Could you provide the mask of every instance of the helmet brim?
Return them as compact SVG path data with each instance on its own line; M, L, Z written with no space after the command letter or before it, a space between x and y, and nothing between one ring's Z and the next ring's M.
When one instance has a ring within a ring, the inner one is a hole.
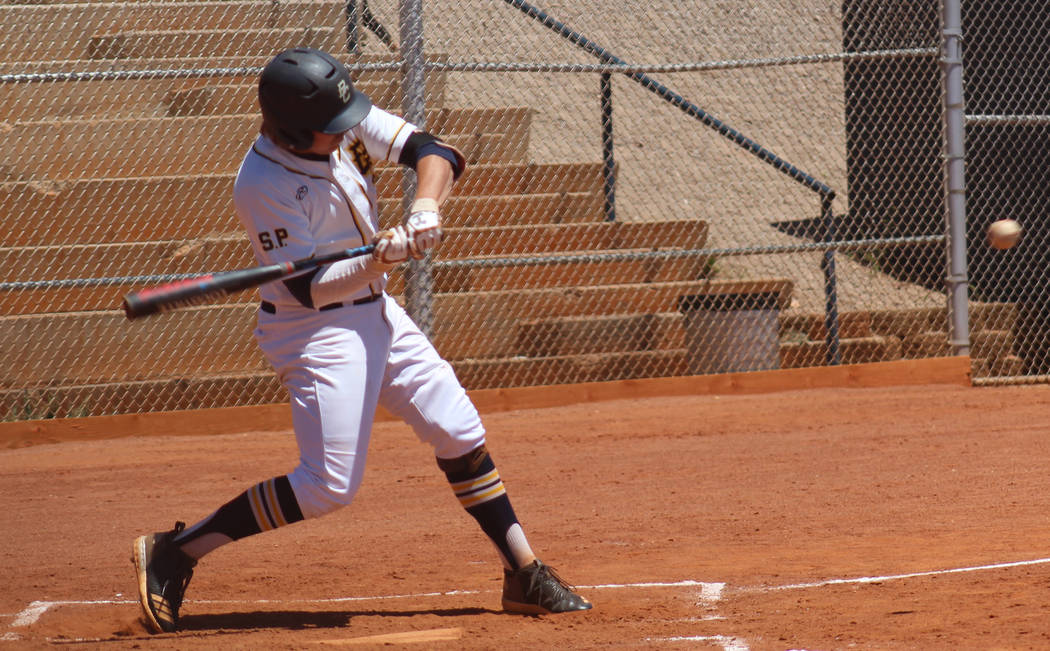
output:
M327 134L336 134L344 132L356 126L366 118L373 105L369 97L355 88L351 100L344 110L327 123L319 132Z

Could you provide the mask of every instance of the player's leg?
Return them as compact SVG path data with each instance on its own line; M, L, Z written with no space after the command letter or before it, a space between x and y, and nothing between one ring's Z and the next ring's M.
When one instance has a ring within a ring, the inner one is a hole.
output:
M139 537L134 543L134 554L144 615L153 630L161 633L177 629L179 609L194 566L201 557L230 542L334 511L352 501L363 476L366 453L389 341L389 328L372 314L373 327L332 329L322 345L328 354L320 355L313 344L307 344L306 354L283 357L273 350L267 351L290 395L293 423L300 454L300 464L292 473L272 478L252 486L188 529L178 522L173 530Z
M138 578L140 598L146 620L155 633L176 631L181 604L198 559L222 545L252 535L303 520L303 516L287 476L279 476L260 483L243 492L189 529L179 521L172 530L139 536L133 544L133 560Z
M578 595L548 567L537 559L518 520L496 466L485 444L485 431L477 411L448 363L442 359L429 341L395 302L388 300L387 313L394 335L379 403L412 426L418 437L434 448L438 463L463 507L477 522L499 552L505 575L503 604L505 609L517 612L542 613L589 609L591 603Z

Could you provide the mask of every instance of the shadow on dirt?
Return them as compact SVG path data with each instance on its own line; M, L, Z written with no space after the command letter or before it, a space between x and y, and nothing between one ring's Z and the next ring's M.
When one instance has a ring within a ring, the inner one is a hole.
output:
M183 616L179 623L179 632L224 630L271 629L300 630L305 629L344 628L356 617L411 617L423 615L435 615L441 617L458 617L488 614L502 614L502 611L480 608L454 608L446 609L333 611L263 611Z

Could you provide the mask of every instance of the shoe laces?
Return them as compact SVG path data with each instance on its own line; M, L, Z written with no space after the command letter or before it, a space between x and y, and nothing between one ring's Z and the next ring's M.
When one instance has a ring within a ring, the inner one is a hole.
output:
M176 536L184 530L185 524L181 521L176 523L174 529L164 535L157 551L167 557L164 563L164 579L161 586L162 592L176 612L181 605L185 591L192 577L196 561L180 550L173 542Z
M555 587L560 591L572 592L573 588L557 573L553 567L541 563L530 582L530 591L535 589L546 583Z

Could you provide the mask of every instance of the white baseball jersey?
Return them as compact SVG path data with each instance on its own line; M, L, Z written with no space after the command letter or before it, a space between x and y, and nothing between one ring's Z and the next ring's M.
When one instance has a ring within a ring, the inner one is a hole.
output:
M370 242L378 229L378 201L373 178L374 165L378 161L396 162L407 139L416 129L401 118L373 106L367 118L349 132L340 149L326 161L311 160L294 155L260 134L243 162L234 187L234 201L240 219L250 238L259 264L285 262L359 246ZM299 304L282 283L271 283L260 288L260 297L278 306ZM350 299L381 293L386 281L380 281Z
M288 476L305 517L316 517L349 503L360 484L376 407L380 404L412 426L418 437L432 446L437 457L456 459L484 443L484 431L478 413L447 363L399 305L385 293L386 274L375 274L361 289L346 297L341 308L323 310L305 306L281 281L261 286L260 297L270 305L259 313L255 336L290 395L293 421L300 452L300 466ZM295 156L260 134L245 157L234 186L234 204L260 264L289 261L370 243L378 228L378 202L373 177L375 161L397 162L403 145L416 127L374 106L364 121L346 133L341 148L323 162Z

